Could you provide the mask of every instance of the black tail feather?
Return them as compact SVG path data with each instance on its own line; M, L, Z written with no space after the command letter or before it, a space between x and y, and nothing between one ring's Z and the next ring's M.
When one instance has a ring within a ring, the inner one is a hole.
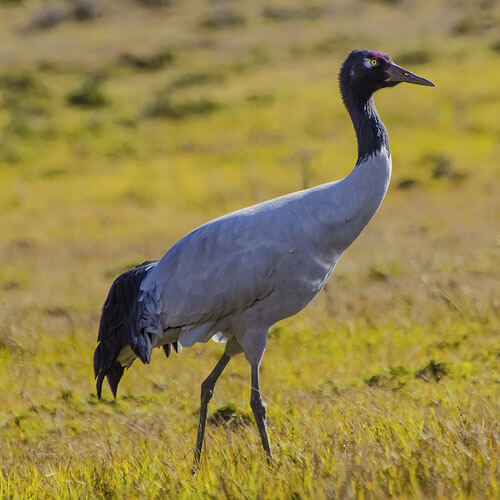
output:
M99 373L97 377L96 383L96 387L97 395L99 400L101 399L102 389L102 385L105 375L104 373Z
M168 359L172 351L172 347L173 347L176 353L180 353L182 349L181 345L176 341L168 344L164 344L163 347L164 353Z
M124 368L118 363L115 363L112 367L107 374L107 379L110 387L113 394L114 398L116 398L117 390L119 382L124 372Z
M100 400L104 377L106 377L115 398L118 385L125 369L116 360L120 350L129 344L135 353L144 362L149 362L151 354L151 341L147 333L139 332L130 326L137 324L134 315L136 302L141 284L149 269L156 261L151 262L145 262L122 274L113 283L104 304L99 327L98 344L94 354L94 372L96 383L97 394Z

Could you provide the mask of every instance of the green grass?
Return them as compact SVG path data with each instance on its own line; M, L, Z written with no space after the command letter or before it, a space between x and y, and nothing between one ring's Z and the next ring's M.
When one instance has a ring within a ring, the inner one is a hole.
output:
M0 498L499 498L500 396L498 161L500 139L499 100L498 5L471 7L450 2L371 2L339 3L334 11L309 9L294 3L235 2L229 8L242 23L203 29L204 20L217 19L208 3L156 8L130 4L125 14L113 2L105 3L101 18L82 23L66 20L51 29L26 31L32 10L12 4L0 6L0 332ZM114 402L106 386L103 403L97 403L91 365L100 310L113 277L133 264L161 256L179 237L210 218L281 194L346 175L355 161L355 139L337 90L337 71L346 53L359 46L387 50L399 64L436 82L435 90L406 85L378 93L375 101L390 133L394 169L390 191L378 215L341 260L329 285L305 311L274 327L262 365L262 383L275 459L275 467L267 467L249 406L250 369L242 356L233 360L219 382L209 413L231 413L226 423L212 417L200 470L194 478L191 469L199 406L199 387L224 349L216 344L197 345L167 359L157 351L150 366L135 364L125 375ZM149 112L156 103L168 111L153 118Z

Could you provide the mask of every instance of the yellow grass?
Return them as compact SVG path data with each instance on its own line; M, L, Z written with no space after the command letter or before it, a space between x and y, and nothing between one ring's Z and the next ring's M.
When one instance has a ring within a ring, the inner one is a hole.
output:
M337 1L317 19L269 20L262 14L267 6L299 9L310 4L250 2L187 2L157 9L105 1L102 18L80 23L68 20L47 31L26 28L43 4L0 6L0 395L0 498L500 498L499 244L500 66L497 3ZM262 383L275 459L274 467L267 467L249 407L249 368L242 356L233 360L220 380L209 411L226 407L227 423L209 426L200 472L191 476L200 384L224 349L213 343L196 346L168 359L156 351L150 366L135 365L124 375L116 402L105 387L104 402L97 403L91 364L100 309L113 278L132 264L159 257L184 233L215 216L268 198L346 175L355 161L354 135L338 94L336 76L341 61L352 48L386 49L399 63L437 83L435 90L407 85L378 93L375 102L390 132L394 170L389 194L376 218L340 262L329 285L305 311L273 328L262 366ZM148 117L152 104L161 104L174 82L192 80L196 74L199 82L169 91L178 106L203 100L217 104L221 109L175 119ZM107 101L100 107L80 107L68 104L68 95L81 90L98 73L105 76L95 84ZM230 10L244 17L245 25L212 31L199 25L216 9ZM122 53L146 58L170 50L174 62L149 72L123 64Z

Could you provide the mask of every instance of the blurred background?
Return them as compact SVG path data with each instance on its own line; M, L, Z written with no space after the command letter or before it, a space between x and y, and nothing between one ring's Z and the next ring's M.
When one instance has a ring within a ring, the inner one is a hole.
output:
M391 391L398 384L413 394L420 392L425 405L437 397L421 385L446 375L453 384L477 382L475 413L491 405L498 393L499 311L500 2L496 0L355 0L351 1L193 0L106 0L40 1L0 0L0 393L0 433L10 445L0 452L4 474L16 472L16 464L33 464L43 472L53 463L64 464L68 442L75 460L108 460L105 451L95 444L106 427L110 450L125 454L120 435L142 436L150 452L150 438L172 440L175 457L190 452L200 384L221 352L217 345L198 346L167 362L157 353L150 368L135 365L119 387L128 398L96 407L91 362L101 307L113 278L136 263L161 257L178 238L207 220L250 204L348 175L356 160L355 136L338 91L337 73L349 51L363 47L388 52L396 63L436 83L435 89L404 85L377 93L376 104L391 138L393 176L387 198L377 216L338 265L333 279L308 309L273 330L263 367L263 390L273 402L269 413L277 422L291 400L299 405L286 418L302 420L318 402L308 399L310 389L326 394L354 390L357 397L372 398L373 387ZM234 414L248 413L248 371L243 359L235 361L233 375L220 383L218 405L228 403ZM154 420L167 412L185 432L179 443ZM241 433L242 450L251 427Z

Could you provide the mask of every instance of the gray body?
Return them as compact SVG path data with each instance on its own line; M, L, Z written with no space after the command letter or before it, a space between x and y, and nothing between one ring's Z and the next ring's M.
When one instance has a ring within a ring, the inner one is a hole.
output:
M194 459L195 470L200 463L209 403L216 383L232 356L244 352L251 366L251 406L268 460L272 458L266 423L266 407L260 395L259 368L266 345L269 328L277 322L300 311L322 290L342 254L353 242L377 211L386 194L391 174L391 159L387 131L379 118L373 102L373 92L405 82L428 86L435 84L394 64L386 53L367 50L355 50L345 59L339 74L339 83L343 101L353 122L358 144L358 159L352 172L344 179L287 195L232 213L201 226L180 240L157 262L146 262L122 274L114 281L103 308L94 360L97 393L100 398L103 379L107 378L114 396L124 370L138 356L145 364L150 362L152 348L162 346L168 358L172 347L176 350L211 339L227 342L225 353L202 384L200 413Z
M290 194L228 214L199 227L178 241L157 264L152 265L140 286L138 328L150 334L153 348L176 341L183 347L210 340L228 341L227 355L232 356L243 351L250 364L259 363L264 352L269 328L280 320L293 315L302 309L321 291L340 257L360 233L376 212L386 194L391 172L391 158L386 148L382 149L357 165L347 177L341 180ZM130 348L124 347L117 359L124 366L130 365L135 356Z

